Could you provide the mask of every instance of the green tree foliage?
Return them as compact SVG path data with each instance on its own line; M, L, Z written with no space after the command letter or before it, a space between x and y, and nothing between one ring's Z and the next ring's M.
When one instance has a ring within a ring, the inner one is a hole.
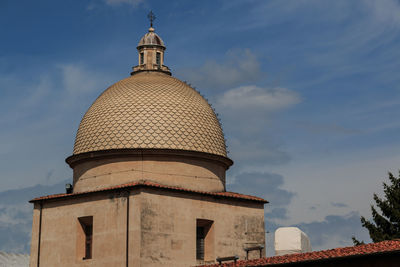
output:
M399 172L399 177L395 177L392 173L389 172L389 179L391 184L383 183L384 191L384 198L379 198L375 193L373 196L375 202L381 213L371 204L372 217L372 221L367 220L362 215L361 220L362 226L366 228L369 232L370 238L375 242L379 242L385 240L400 239L400 170ZM353 241L354 245L358 245L364 243L359 241L353 237Z
M352 240L354 245L356 246L365 244L364 241L360 241L358 240L353 236L352 235Z

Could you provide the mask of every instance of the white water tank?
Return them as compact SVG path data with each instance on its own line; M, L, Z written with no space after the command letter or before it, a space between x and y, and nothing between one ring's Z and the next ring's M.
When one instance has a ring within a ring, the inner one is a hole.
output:
M275 255L279 256L280 255L291 254L298 253L311 252L311 245L308 236L297 227L280 227L275 232Z

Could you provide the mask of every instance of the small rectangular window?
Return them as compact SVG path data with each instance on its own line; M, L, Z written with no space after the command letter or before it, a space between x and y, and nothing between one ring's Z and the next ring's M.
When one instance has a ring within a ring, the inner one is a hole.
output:
M204 241L205 243L204 227L202 226L197 226L196 233L196 259L200 260L204 260Z
M202 261L209 261L214 259L214 240L213 225L213 221L209 220L201 219L197 219L196 222L196 259Z
M156 63L159 67L161 64L161 53L157 52L156 55Z
M78 218L80 226L80 236L79 241L80 239L81 244L78 244L80 252L81 253L79 253L84 260L93 258L92 257L93 237L93 216L85 216L87 217L82 217Z
M142 53L144 52L140 53L140 65L143 65L144 63L144 53Z

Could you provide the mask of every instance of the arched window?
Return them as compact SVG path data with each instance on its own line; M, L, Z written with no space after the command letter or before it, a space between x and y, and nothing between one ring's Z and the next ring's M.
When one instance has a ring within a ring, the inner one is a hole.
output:
M161 54L162 53L158 52L156 54L156 63L159 67L161 64Z
M143 65L144 63L144 54L142 51L140 54L140 65Z

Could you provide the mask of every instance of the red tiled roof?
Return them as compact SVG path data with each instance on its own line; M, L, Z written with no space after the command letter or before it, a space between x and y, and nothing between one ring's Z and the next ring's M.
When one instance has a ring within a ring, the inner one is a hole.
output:
M144 186L145 187L157 188L175 191L187 192L205 195L212 196L229 198L233 198L257 202L268 203L268 201L264 199L254 196L241 194L233 192L211 192L196 190L187 189L178 187L168 186L148 181L141 181L137 182L133 182L105 188L94 190L74 193L68 194L65 193L61 194L57 194L39 197L28 201L32 203L34 202L53 199L57 199L73 197L85 195L92 193L122 189L127 189L131 188Z
M385 241L377 243L372 243L363 245L348 247L331 249L327 250L311 252L307 253L300 253L280 256L276 256L257 259L249 260L238 260L235 266L233 262L224 263L221 265L217 264L207 265L203 265L208 267L219 266L229 267L258 266L265 266L279 264L291 263L309 261L326 260L326 259L346 257L350 256L363 255L387 252L400 251L400 241L394 240L390 241Z

